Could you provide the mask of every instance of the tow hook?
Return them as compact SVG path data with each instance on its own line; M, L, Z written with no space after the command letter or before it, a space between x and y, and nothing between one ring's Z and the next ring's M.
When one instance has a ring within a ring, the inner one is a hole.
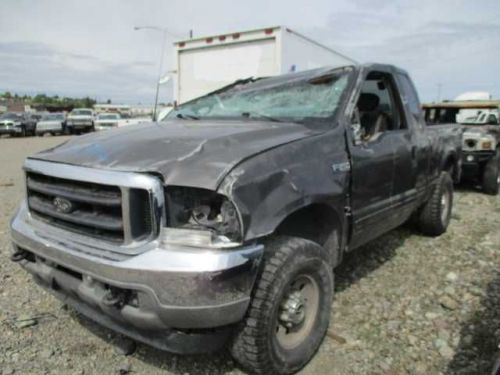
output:
M102 299L102 303L107 306L117 306L117 307L123 304L125 300L125 296L124 293L118 292L114 290L110 289L109 289L103 297Z
M14 262L18 262L28 257L28 252L24 250L18 250L11 254L10 259L10 260Z

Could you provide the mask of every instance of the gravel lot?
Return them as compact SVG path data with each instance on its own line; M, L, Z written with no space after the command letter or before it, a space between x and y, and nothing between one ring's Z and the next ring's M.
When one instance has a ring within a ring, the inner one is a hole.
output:
M332 326L315 358L304 370L303 374L488 374L495 358L500 356L498 345L500 341L500 273L498 269L500 249L500 198L487 196L470 187L460 187L456 193L453 218L448 232L439 238L427 238L415 234L409 227L395 230L346 258L336 275L336 297L332 307ZM120 355L115 345L125 345L126 341L82 318L36 286L25 272L8 260L10 249L8 222L23 194L21 163L27 155L62 142L67 137L46 137L19 139L0 139L1 158L0 167L0 257L0 373L5 374L196 374L241 374L227 353L205 356L175 356L139 344L135 353L128 356Z

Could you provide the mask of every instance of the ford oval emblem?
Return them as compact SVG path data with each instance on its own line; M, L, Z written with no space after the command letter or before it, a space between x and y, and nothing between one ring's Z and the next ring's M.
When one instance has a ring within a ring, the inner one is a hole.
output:
M67 199L60 197L55 197L53 200L53 204L56 210L57 211L63 213L69 213L73 211L74 207L72 203L72 202Z

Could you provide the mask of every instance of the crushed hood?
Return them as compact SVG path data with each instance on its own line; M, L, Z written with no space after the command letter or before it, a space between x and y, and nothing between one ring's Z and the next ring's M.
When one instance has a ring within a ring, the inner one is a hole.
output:
M30 158L94 168L142 172L154 172L162 175L166 184L199 187L215 190L228 172L236 165L243 160L268 149L312 135L316 134L319 130L312 130L303 125L292 123L283 123L248 121L210 121L172 120L167 122L143 124L109 130L105 132L76 137L54 148L38 153Z

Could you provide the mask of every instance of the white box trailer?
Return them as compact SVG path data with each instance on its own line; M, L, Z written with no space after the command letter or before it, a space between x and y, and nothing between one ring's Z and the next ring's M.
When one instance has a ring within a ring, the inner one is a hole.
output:
M354 60L292 30L282 26L224 34L179 41L174 44L175 56L174 96L178 103L182 103L210 92L242 78L270 76L327 66L341 66L357 64Z

